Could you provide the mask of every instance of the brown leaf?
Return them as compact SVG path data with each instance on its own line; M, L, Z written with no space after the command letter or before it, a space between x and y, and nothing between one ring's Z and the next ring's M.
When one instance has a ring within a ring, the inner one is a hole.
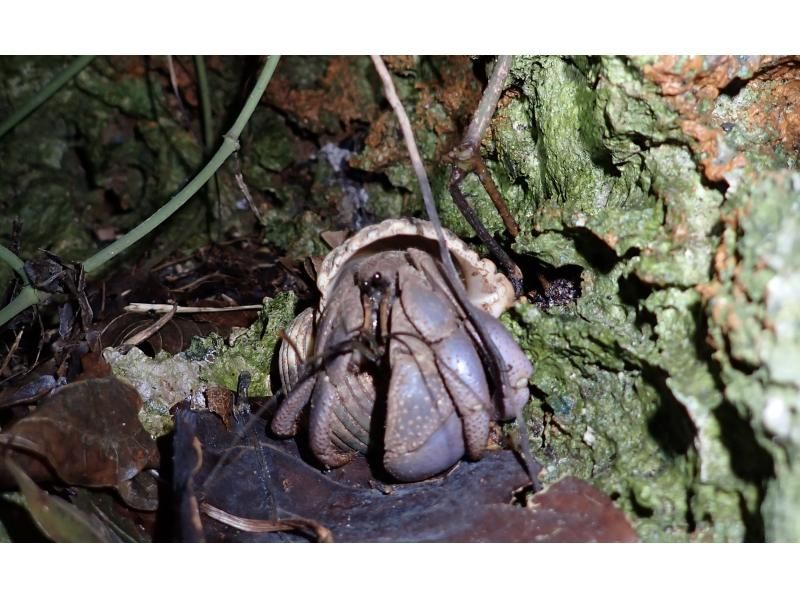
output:
M51 375L41 375L18 387L6 389L0 393L0 409L22 404L27 403L33 403L51 391L56 387L57 383L56 379Z
M208 409L219 416L227 429L231 428L232 419L235 397L235 393L229 389L223 387L213 386L206 389L205 393Z
M529 507L537 513L538 532L540 541L567 542L638 542L638 537L623 513L615 507L607 496L586 482L574 477L565 477L532 497Z
M58 542L115 542L120 540L114 533L95 517L85 513L67 501L57 496L51 495L39 488L23 470L10 459L6 459L5 466L15 480L25 499L25 505L31 516L39 528L52 540Z
M533 509L511 504L514 491L530 483L525 472L511 451L490 451L478 462L462 462L445 476L419 483L384 485L371 478L366 460L358 458L349 465L326 474L301 459L294 441L275 441L254 429L240 442L213 416L185 411L178 413L175 441L175 477L185 481L176 491L184 505L190 506L195 492L203 495L205 502L238 517L278 521L295 518L311 519L331 531L335 542L390 541L524 541L634 541L637 537L623 516L608 498L586 483L571 479L561 481L535 496ZM300 537L282 532L263 534L238 531L204 517L202 528L194 524L190 531L196 538L199 528L211 541L294 541ZM179 514L184 521L196 519L197 512ZM224 455L223 466L214 467Z
M38 408L30 415L20 420L0 435L0 444L18 445L20 441L26 441L38 447L33 451L44 459L62 481L68 484L95 487L116 487L122 482L129 480L145 468L155 466L159 460L155 442L143 429L137 415L142 403L138 393L130 386L115 378L85 380L62 386L43 399ZM18 462L22 462L24 455L20 453Z

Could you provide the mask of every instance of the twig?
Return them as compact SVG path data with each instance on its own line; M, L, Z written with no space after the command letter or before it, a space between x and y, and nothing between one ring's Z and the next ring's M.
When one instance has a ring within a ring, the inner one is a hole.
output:
M238 187L248 203L248 205L262 227L266 227L266 221L256 206L251 193L244 179L237 152L234 156L235 160L235 171L234 178Z
M482 243L488 248L493 257L509 278L517 296L522 295L522 272L505 251L486 229L475 211L469 203L461 190L460 185L466 173L457 165L452 171L449 186L449 190L456 206L473 229Z
M166 313L175 309L177 314L206 313L215 313L241 311L259 310L263 308L262 304L225 307L199 307L177 306L170 304L131 303L124 308L124 311L135 313Z
M257 533L266 533L283 531L294 532L301 532L312 535L319 543L333 543L333 535L329 529L317 522L306 518L292 518L273 520L267 520L246 518L234 515L203 501L200 505L200 510L210 518L242 531Z
M173 59L171 55L167 55L166 57L170 80L173 92L177 102L179 111L181 112L182 117L184 112L184 107L180 95L180 91L177 83L177 79Z
M24 332L24 326L18 332L12 345L3 361L0 365L0 378L2 378L3 374L11 359L13 355L16 351L19 346L22 336Z
M178 307L174 305L172 310L164 314L157 320L146 328L124 340L121 344L123 348L123 353L129 349L148 339L170 321L175 315Z
M498 56L493 72L462 142L458 147L457 159L470 160L479 148L482 139L494 113L512 63L512 56Z
M447 280L456 298L476 331L490 358L491 366L489 370L494 382L495 401L500 397L509 396L512 388L502 355L481 321L476 308L469 300L460 278L456 272L450 253L446 245L440 221L433 198L433 194L414 136L408 116L396 92L392 78L381 57L373 54L371 58L383 83L385 94L397 117L412 164L420 186L423 199L429 219L436 230L440 254ZM539 469L536 465L530 453L526 425L520 409L515 416L521 431L522 441L522 456L525 462L526 468L534 488L538 488L539 483L536 475Z
M515 238L519 233L519 228L484 164L480 156L480 144L493 115L512 62L512 56L499 56L489 81L462 142L451 151L448 157L454 164L449 183L449 189L455 203L460 211L511 281L518 298L523 292L523 277L521 271L508 254L490 235L469 204L461 191L460 186L467 172L474 170L502 218L506 229Z
M22 106L16 110L3 121L0 125L0 139L32 113L57 92L93 60L95 56L82 56L77 58L65 69L54 78Z
M499 213L504 223L506 228L512 237L517 237L519 233L519 227L494 182L478 150L473 159L473 168L484 188L487 192Z

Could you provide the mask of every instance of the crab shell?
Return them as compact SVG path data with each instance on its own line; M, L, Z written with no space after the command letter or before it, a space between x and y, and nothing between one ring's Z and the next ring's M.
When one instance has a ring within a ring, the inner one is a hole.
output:
M318 311L323 311L326 304L328 291L333 285L344 265L354 258L390 249L405 249L413 246L427 251L438 257L437 237L435 229L429 221L413 218L387 220L361 229L358 233L334 249L323 261L318 273L317 285L322 297ZM475 305L497 318L515 302L515 295L511 283L503 274L498 272L494 263L482 258L463 241L448 230L443 229L445 242L462 277L469 300Z
M323 261L318 270L317 283L321 296L318 310L307 309L296 318L285 332L291 341L282 343L279 354L279 370L283 386L291 395L308 397L315 383L314 377L301 380L300 373L315 351L315 327L319 325L328 304L340 302L342 289L350 284L349 278L339 280L340 276L351 277L353 266L383 252L404 251L430 255L437 261L439 253L436 233L430 221L407 218L390 220L365 228L333 250ZM492 419L509 419L528 398L527 379L533 367L496 318L514 303L515 297L512 285L491 261L482 258L451 232L444 230L445 241L464 284L468 300L486 314L481 319L501 352L511 357L510 369L518 379L511 395L504 399L504 406ZM413 464L387 468L395 477L408 481L427 477L449 467L465 453L465 445L455 446L449 442L433 450L443 453L417 460L426 464L421 468ZM370 378L359 375L351 379L362 397L374 396L375 389ZM282 435L295 433L294 415L272 424L272 429ZM417 302L416 310L424 320L434 304ZM453 328L453 341L458 337L462 342L470 343L467 331ZM468 369L482 380L483 372L480 362L472 362ZM448 303L453 298L446 294L428 297L427 301ZM466 453L476 459L483 447L475 448L474 443L471 451L468 446ZM314 450L326 466L335 466L344 462L323 458ZM447 425L451 428L460 426L454 411ZM393 352L393 358L399 365L410 358ZM431 349L421 342L417 349L417 354L430 353ZM292 408L286 408L276 414L276 419L293 412ZM394 462L402 463L406 457L401 454ZM428 384L438 384L429 376ZM477 387L487 388L484 380ZM483 400L489 401L488 390Z
M291 389L297 384L300 368L312 351L314 339L314 322L323 311L328 301L328 293L345 264L355 257L361 257L389 249L404 249L408 247L420 247L438 254L438 243L435 229L431 222L415 218L388 219L378 224L367 226L335 248L325 257L318 269L316 281L321 297L316 314L311 308L304 309L285 331L294 346L285 342L281 344L279 352L279 373L283 389ZM462 240L446 229L442 229L446 245L461 275L468 298L474 305L496 318L506 311L516 300L513 287L507 277L497 271L495 264L489 260L483 259Z

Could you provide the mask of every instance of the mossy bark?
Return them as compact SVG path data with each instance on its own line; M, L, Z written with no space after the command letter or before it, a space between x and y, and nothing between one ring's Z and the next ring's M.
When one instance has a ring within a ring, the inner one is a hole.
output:
M796 474L800 434L800 288L798 284L800 237L800 174L794 170L800 146L790 144L787 131L757 118L772 108L793 113L800 97L779 90L800 78L794 62L777 59L695 59L517 57L511 80L520 92L498 110L488 150L494 153L497 179L513 181L512 206L524 231L513 248L555 266L580 265L582 294L574 305L544 311L522 304L507 321L537 365L532 382L538 392L527 408L538 456L550 480L571 472L591 480L611 495L631 515L644 539L800 540L800 483Z

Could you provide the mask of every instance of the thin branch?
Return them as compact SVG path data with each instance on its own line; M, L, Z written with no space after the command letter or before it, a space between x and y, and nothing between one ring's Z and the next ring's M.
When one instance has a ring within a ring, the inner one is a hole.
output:
M171 55L166 56L171 86L172 86L173 93L177 102L178 109L183 117L184 107L180 95L173 59Z
M468 129L461 144L459 145L456 157L463 160L469 160L478 149L494 113L512 63L512 56L498 56L495 66L486 89L483 94L479 105L474 114Z
M461 191L461 184L468 172L475 171L483 186L499 213L508 232L515 238L519 233L519 228L494 182L480 155L480 144L494 113L512 62L512 56L499 56L496 62L489 82L483 94L462 142L448 154L448 159L454 163L448 187L455 203L468 222L512 283L517 298L523 293L523 277L521 271L508 254L492 237L469 204Z
M452 172L449 184L449 190L456 206L476 233L479 239L487 248L511 281L516 296L520 296L523 290L522 283L523 277L520 269L483 225L475 211L469 203L460 188L460 184L465 174L463 170L456 166Z
M236 183L247 202L251 210L259 223L262 227L266 227L266 221L260 212L244 179L237 152L234 156L235 160L235 171L234 178Z
M491 366L489 370L494 382L495 401L499 403L498 397L509 396L512 388L503 357L477 314L478 309L469 300L461 280L457 273L445 241L430 185L414 136L409 118L397 94L391 75L379 55L372 55L371 58L383 83L385 94L397 117L412 164L419 183L428 216L436 231L440 254L447 280L456 298L476 331L490 358ZM525 422L520 409L516 415L516 420L521 431L523 449L522 454L528 474L535 489L540 485L536 476L539 470L530 453ZM491 117L493 108L484 125L483 130ZM481 126L476 126L478 133ZM489 113L485 109L482 114Z
M77 58L65 69L54 78L23 105L6 118L0 125L0 138L10 131L38 108L58 91L93 60L95 56L82 56Z
M11 347L3 361L0 365L0 379L2 379L3 373L10 362L14 354L18 348L22 337L25 330L24 328L20 328Z
M481 156L479 151L476 151L473 160L473 168L483 186L499 213L509 234L516 239L520 231L519 226L510 211L500 192L497 188L492 177Z
M124 311L132 313L166 313L171 311L176 308L176 314L211 313L217 313L259 310L263 308L262 304L225 307L199 307L177 306L170 304L131 303L124 308Z
M177 306L172 306L171 310L163 314L161 317L146 328L134 334L126 339L121 343L122 347L122 352L125 353L131 348L145 341L157 332L173 318L177 311Z

